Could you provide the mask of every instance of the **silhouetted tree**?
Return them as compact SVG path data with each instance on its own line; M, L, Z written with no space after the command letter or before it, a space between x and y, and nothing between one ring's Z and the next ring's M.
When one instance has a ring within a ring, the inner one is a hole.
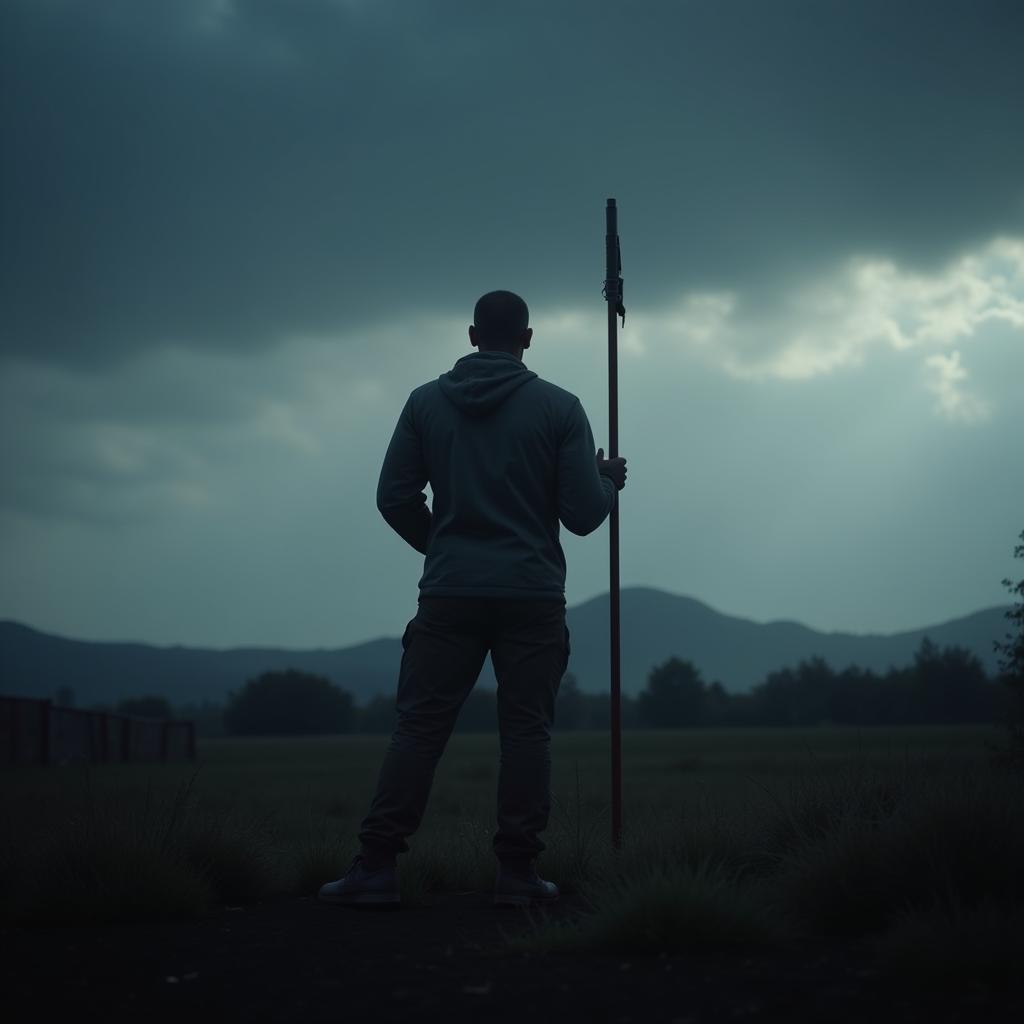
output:
M879 724L891 720L891 714L902 714L902 705L909 702L902 699L893 702L893 689L888 683L873 672L857 666L850 666L837 673L830 689L829 710L829 719L836 724L866 725Z
M952 724L984 720L991 714L992 705L986 672L979 659L969 651L955 646L940 649L926 636L915 655L913 670L913 688L918 721L933 723Z
M587 717L587 697L580 690L576 676L572 673L566 673L561 680L556 700L555 711L555 727L564 730L573 730L585 728Z
M622 694L620 704L621 725L623 729L632 729L641 728L643 724L639 709L639 697L635 698L631 697L627 694ZM605 706L608 710L608 723L610 726L610 694Z
M389 734L393 732L396 721L396 701L394 696L376 695L369 700L366 705L357 711L357 725L358 731L366 733L380 733Z
M171 706L165 698L158 696L146 696L142 697L122 699L117 705L116 709L118 713L122 714L155 719L168 719L173 717Z
M940 649L925 637L911 666L889 669L884 675L853 665L838 672L819 656L773 671L749 693L730 694L720 680L706 685L694 664L674 657L650 670L645 688L637 697L621 696L621 720L623 729L673 728L693 726L732 727L848 725L891 725L993 721L999 713L1004 689L990 681L980 660L964 648L952 647ZM610 696L607 690L597 693L582 692L573 673L564 675L556 700L554 725L556 729L606 731L610 725ZM493 690L473 691L460 713L457 729L464 731L491 731L497 717ZM377 696L359 712L359 729L370 732L390 732L394 722L394 698ZM1024 718L1021 714L1022 751L1024 751Z
M704 714L703 723L710 726L725 726L730 724L733 700L720 681L715 680L706 690L704 701Z
M834 670L819 656L806 661L801 661L795 669L787 667L772 672L753 691L754 703L758 719L762 724L778 726L795 726L818 725L830 720L832 689L835 679Z
M225 733L224 716L225 708L223 704L210 701L203 701L199 703L191 702L178 706L175 713L177 718L195 721L197 736L204 738L211 738L222 737Z
M761 725L757 718L757 708L755 696L751 693L738 693L730 696L727 717L725 724L737 727L746 727Z
M75 708L76 696L74 689L69 686L65 685L58 688L55 698L55 702L56 706L70 708Z
M1014 698L1010 708L1007 723L1010 734L1010 754L1019 764L1024 765L1024 577L1015 583L1009 577L1001 582L1015 598L1015 604L1005 613L1010 626L1003 642L995 642L995 650L1000 656L999 666L1001 674L1001 680L1010 690ZM1014 547L1014 558L1024 559L1024 530L1019 536L1021 543Z
M873 719L870 724L881 724L900 725L921 723L925 721L922 715L922 705L916 693L917 679L914 668L910 667L891 668L880 680L877 702L873 708Z
M653 728L673 728L698 725L702 722L705 699L705 684L698 669L690 662L674 657L652 669L648 677L646 688L637 697L637 709L641 723Z
M610 726L610 694L607 690L600 693L586 695L586 702L587 714L585 728L592 730L607 730Z
M224 721L227 732L236 735L307 735L346 732L351 730L354 717L352 696L325 678L290 669L282 672L269 672L247 682L239 694L231 693L224 714Z

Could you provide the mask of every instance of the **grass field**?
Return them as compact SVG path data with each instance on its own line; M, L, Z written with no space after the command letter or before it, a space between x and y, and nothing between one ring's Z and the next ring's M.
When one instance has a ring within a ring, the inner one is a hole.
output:
M525 942L533 949L664 949L757 947L821 935L874 935L887 961L927 971L950 955L999 980L1021 954L1024 841L1024 781L1016 771L995 765L990 746L1005 741L1000 729L979 727L635 731L623 736L624 841L618 854L610 848L610 756L606 734L560 733L553 740L553 812L538 870L587 902L592 912L580 925L541 928ZM357 850L356 832L372 796L387 737L362 735L303 739L230 739L202 742L196 764L83 766L9 769L0 774L5 824L0 896L5 918L23 922L144 920L197 915L216 903L241 903L274 893L307 894L340 873ZM487 888L492 884L498 749L495 735L455 735L439 767L426 819L400 866L404 903L430 902L432 892Z

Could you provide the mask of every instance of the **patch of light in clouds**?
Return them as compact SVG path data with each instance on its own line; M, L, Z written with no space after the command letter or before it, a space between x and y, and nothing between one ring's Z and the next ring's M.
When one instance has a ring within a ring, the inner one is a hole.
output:
M989 404L975 395L965 391L963 385L969 374L960 364L960 351L954 351L947 355L940 353L925 358L925 365L928 372L927 386L937 397L936 410L949 421L970 423L988 419L991 413Z
M473 351L467 338L470 310L439 316L416 312L344 333L292 338L259 355L166 348L142 354L103 376L40 364L11 364L0 388L5 420L14 435L34 437L33 451L11 449L5 461L11 486L3 503L26 514L74 515L76 505L88 519L161 516L180 506L183 512L236 499L231 490L262 465L350 460L378 462L407 393ZM619 341L624 359L653 364L667 359L659 373L672 375L672 361L697 360L708 369L753 386L770 379L805 383L845 371L888 354L901 357L889 367L908 387L933 396L933 414L953 424L979 424L1000 413L991 369L980 376L971 369L972 356L996 328L1017 338L1024 327L1024 240L1002 237L965 254L935 274L913 273L888 260L856 258L814 280L798 282L778 302L740 289L685 293L663 309L630 308ZM597 434L603 429L605 309L599 301L590 309L540 305L533 311L534 341L526 364L548 379L564 383L584 400Z
M965 390L969 372L960 349L950 350L954 344L981 344L986 325L1000 323L1024 331L1024 240L1001 237L957 259L937 274L920 274L900 268L894 261L859 257L846 261L840 269L814 280L796 283L781 302L758 301L736 292L688 293L666 309L632 316L632 334L623 338L625 348L635 355L677 353L698 358L736 378L754 381L766 379L805 381L861 365L864 360L885 351L926 353L919 363L924 384L940 398L935 412L948 419L969 424L986 418L992 411L990 402Z

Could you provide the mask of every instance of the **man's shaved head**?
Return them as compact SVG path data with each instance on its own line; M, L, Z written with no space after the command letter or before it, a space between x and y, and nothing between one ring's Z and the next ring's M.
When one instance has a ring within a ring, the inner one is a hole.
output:
M529 312L525 301L519 296L509 291L497 290L483 295L477 302L474 309L474 325L480 342L490 348L512 349L518 345L529 324Z

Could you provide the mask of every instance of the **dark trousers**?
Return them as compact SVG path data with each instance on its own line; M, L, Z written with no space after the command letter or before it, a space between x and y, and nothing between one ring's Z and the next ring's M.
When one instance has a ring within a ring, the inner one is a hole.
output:
M563 601L420 596L417 613L405 630L396 708L397 723L380 772L376 794L358 833L364 855L374 861L408 851L406 839L418 829L429 797L435 771L461 707L474 686L489 650L498 684L497 705L501 752L497 794L497 827L492 846L499 861L529 861L546 848L538 836L547 826L550 810L550 737L556 695L569 658L570 646Z

